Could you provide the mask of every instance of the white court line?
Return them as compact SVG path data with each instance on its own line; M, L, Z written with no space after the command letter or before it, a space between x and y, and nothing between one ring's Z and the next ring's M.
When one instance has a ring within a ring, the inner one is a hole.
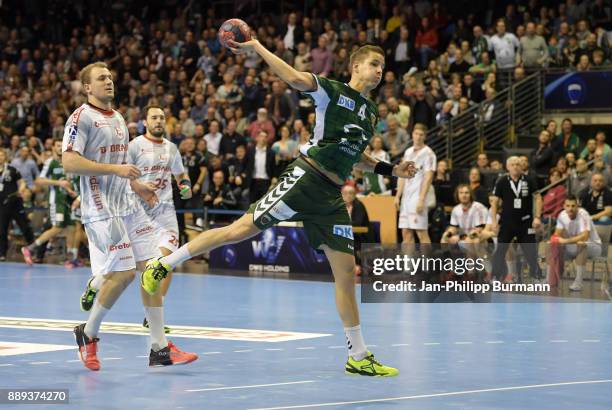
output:
M285 349L281 348L267 348L264 350L269 351L281 351Z
M569 341L567 340L550 340L551 343L566 343Z
M422 344L426 345L440 345L440 343L438 342L427 342Z
M147 355L140 355L135 357L139 358L148 358L151 356Z
M206 355L211 355L222 354L222 352L218 352L217 351L213 352L204 352L201 354Z
M520 340L516 342L520 343L536 343L536 341L534 340Z
M295 349L299 350L313 350L316 348L314 347L299 347Z
M41 361L37 362L31 362L28 364L33 365L42 365L49 364L52 362L44 361Z
M107 360L120 360L124 358L116 357L108 357L106 358L101 358L102 361Z
M243 350L235 350L234 352L238 353L247 352L251 352L254 350L250 349L247 349Z
M487 341L486 344L502 344L506 342L503 341Z
M314 383L314 380L306 380L304 381L287 382L279 383L266 384L256 385L238 386L226 387L210 388L196 389L192 389L184 390L187 392L197 392L210 391L229 390L238 389L255 388L275 386L286 385L302 384L309 383Z
M65 361L68 363L81 362L81 359L74 359L70 360Z
M460 345L464 345L473 344L473 342L456 342L453 344Z
M393 347L408 346L411 344L403 343L399 343L401 344L392 344L391 346Z
M328 348L332 349L345 348L347 347L343 345L339 345L341 346L328 346Z
M512 391L561 386L587 384L612 383L612 379L582 381L529 385L504 387L484 389L451 392L430 394L384 398L355 401L335 402L310 404L287 406L263 408L254 408L248 410L276 410L335 406L355 404L366 403L375 403L392 401L409 400L427 398L464 395L503 391Z
M582 341L582 342L587 343L598 343L601 341L598 339L585 339L583 340Z
M0 364L0 367L3 367L14 366L13 364Z

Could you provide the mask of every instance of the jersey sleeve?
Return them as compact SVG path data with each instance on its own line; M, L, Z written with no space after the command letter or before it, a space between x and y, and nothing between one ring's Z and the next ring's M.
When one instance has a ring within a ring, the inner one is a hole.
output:
M311 97L314 101L316 105L324 104L330 100L333 93L334 86L332 81L324 77L314 74L312 74L315 80L317 86L316 90L309 92L305 92L303 93Z
M430 171L435 172L436 170L436 157L432 150L427 157L424 164L424 171Z
M48 175L49 175L49 171L51 171L50 167L51 163L53 160L53 158L48 158L45 162L43 166L42 170L39 175L40 178L49 178Z
M590 217L588 214L588 212L584 211L584 213L582 209L579 212L578 216L577 216L579 224L579 232L581 233L586 231L590 231L590 220L589 222Z
M484 206L480 206L477 210L475 217L474 226L476 227L480 227L485 226L487 222L487 218L488 214L487 210Z
M555 229L558 230L564 230L565 228L564 219L566 214L564 213L566 212L563 212L558 216Z
M171 168L171 172L173 175L177 175L185 173L185 171L182 160L181 156L178 151L176 145L172 144L170 150L171 154L171 158L172 158L170 166Z
M136 165L137 163L137 159L138 149L136 140L132 140L128 145L128 163Z
M494 188L492 192L492 195L499 198L502 198L503 192L503 184L504 180L503 177L499 177L496 182Z
M64 131L62 147L62 152L73 151L82 154L85 150L88 140L88 136L91 126L91 120L85 115L83 115L84 107L81 107L74 112L67 120Z

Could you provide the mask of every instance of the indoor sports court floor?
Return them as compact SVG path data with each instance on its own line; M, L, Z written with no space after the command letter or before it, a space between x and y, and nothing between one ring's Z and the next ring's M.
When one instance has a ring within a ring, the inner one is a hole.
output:
M255 409L326 408L351 409L609 409L612 397L612 305L604 303L419 304L370 304L361 306L365 338L381 361L401 368L400 377L388 379L344 376L345 340L333 303L333 283L321 282L208 275L176 275L167 301L166 318L175 331L169 336L184 350L200 353L200 360L188 366L148 369L147 337L140 327L143 315L135 282L111 312L101 334L100 355L103 367L100 372L87 371L77 359L71 328L87 316L78 310L78 298L89 274L88 268L69 271L53 265L0 264L0 388L69 388L71 408L122 409L126 408ZM68 406L35 406L56 409Z

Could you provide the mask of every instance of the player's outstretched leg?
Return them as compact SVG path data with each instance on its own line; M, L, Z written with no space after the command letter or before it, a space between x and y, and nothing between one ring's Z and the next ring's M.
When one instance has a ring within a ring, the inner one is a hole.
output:
M175 252L167 256L155 259L149 260L141 275L141 284L144 290L151 295L155 294L158 290L159 284L175 266L189 259L202 253L227 244L236 243L249 238L260 232L260 229L253 224L253 215L247 213L231 224L231 225L206 231L200 234L193 240L184 245Z
M355 285L353 272L355 264L354 255L339 251L323 246L326 255L332 269L335 281L335 293L337 310L343 323L346 336L349 356L345 366L345 373L352 375L383 377L395 376L399 374L398 369L383 365L375 359L374 355L368 351L361 331L358 308L355 296Z

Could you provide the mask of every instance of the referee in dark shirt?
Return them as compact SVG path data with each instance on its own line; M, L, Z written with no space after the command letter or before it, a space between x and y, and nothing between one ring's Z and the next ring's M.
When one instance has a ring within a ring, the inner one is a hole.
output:
M8 232L11 220L15 220L22 232L27 243L32 243L34 239L31 229L27 220L23 206L23 202L19 194L26 189L25 182L22 178L21 174L12 166L6 162L7 156L4 150L0 148L0 261L6 260L6 255L8 247Z
M535 236L535 231L541 224L542 197L537 193L536 197L535 216L533 209L533 194L538 190L533 180L525 177L522 171L520 159L514 156L508 159L506 164L508 173L498 178L492 194L491 209L492 215L497 215L500 199L502 203L502 212L500 217L497 249L493 256L493 275L498 279L505 278L507 269L505 262L505 256L511 242L515 239L519 243L528 262L532 278L540 279L542 274L537 257L537 246ZM494 218L492 227L496 229L497 222Z

